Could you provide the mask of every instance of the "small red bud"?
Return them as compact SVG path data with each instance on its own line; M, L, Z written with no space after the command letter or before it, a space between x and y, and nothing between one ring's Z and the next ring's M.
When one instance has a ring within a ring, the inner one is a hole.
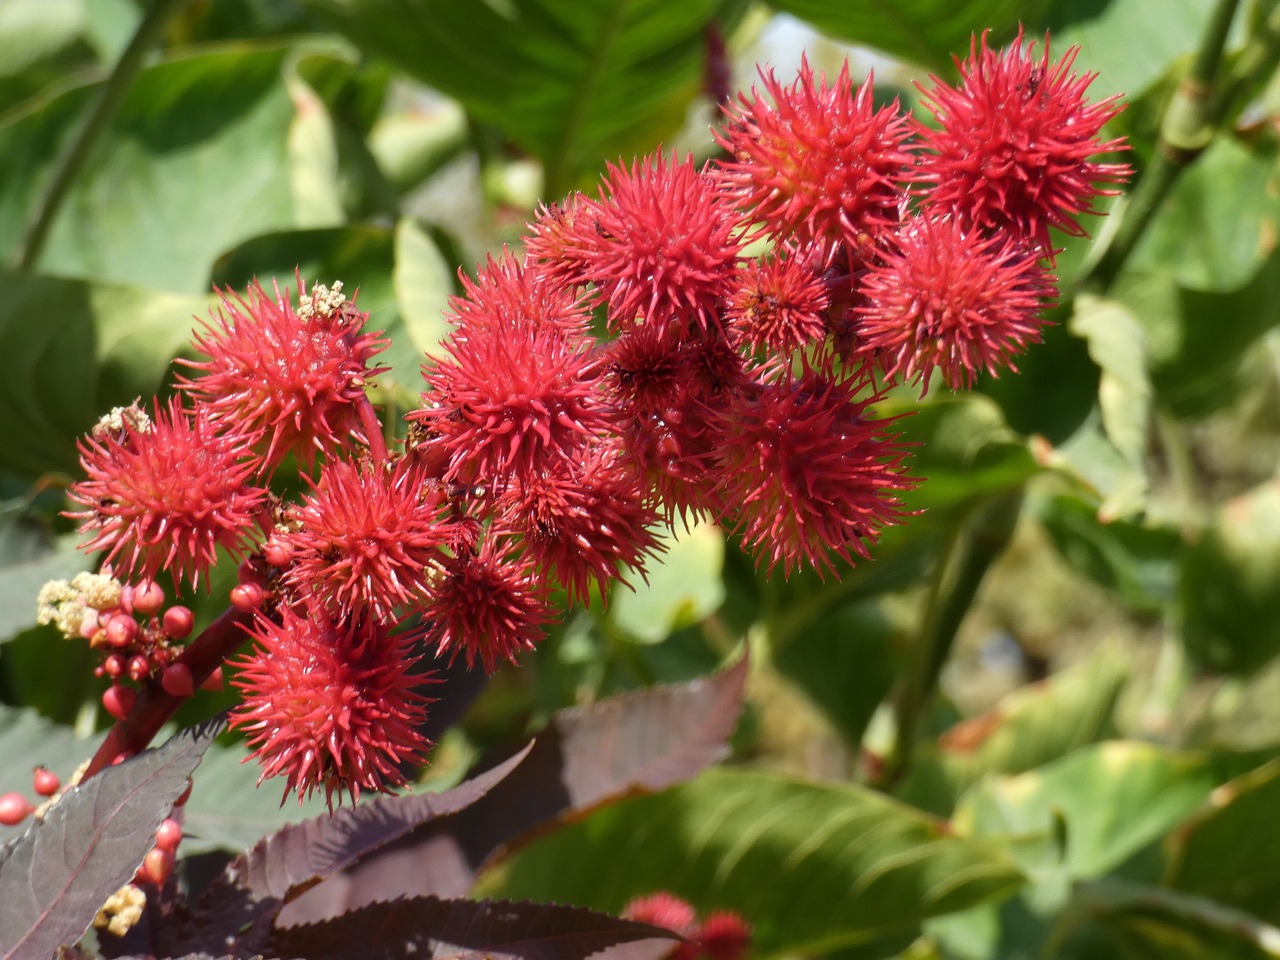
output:
M118 613L111 616L107 623L105 632L107 641L111 646L122 647L126 646L134 640L138 633L138 623L132 616L122 613Z
M212 692L217 692L223 690L223 677L222 668L218 666L200 685L200 689Z
M45 797L50 797L57 793L61 785L59 777L46 767L37 765L33 773L33 785L36 793Z
M104 660L102 667L106 675L114 679L124 672L126 664L125 658L119 654L114 653L107 656Z
M128 660L127 672L130 678L136 682L140 682L151 674L151 665L149 659L145 656L141 654L136 654Z
M166 636L176 640L184 639L189 636L194 626L194 615L190 609L181 605L175 605L165 611L162 621L163 630Z
M174 864L174 857L172 852L158 848L152 849L146 856L141 867L138 872L141 879L157 886L162 886L172 873Z
M161 676L161 683L164 690L172 696L179 698L186 698L192 696L194 689L193 677L190 669L186 664L176 663L166 667Z
M271 540L264 547L263 554L264 558L269 565L279 568L287 566L291 560L293 551L289 546L276 540Z
M0 795L0 824L8 826L14 826L22 822L34 809L30 802L22 794L15 792L10 792Z
M138 613L144 616L152 616L158 613L162 607L165 600L165 591L154 580L147 580L136 585L133 589L133 609Z
M171 853L176 851L183 837L183 832L181 824L173 818L166 818L156 830L156 848Z
M230 602L236 609L246 612L250 612L259 608L265 600L265 592L261 586L256 583L240 583L230 591Z
M117 683L108 688L102 695L102 703L107 712L118 720L123 720L127 717L133 706L136 698L136 691Z

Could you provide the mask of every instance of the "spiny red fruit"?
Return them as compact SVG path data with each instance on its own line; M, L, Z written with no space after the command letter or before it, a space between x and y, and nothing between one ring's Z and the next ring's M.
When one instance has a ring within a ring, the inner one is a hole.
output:
M862 278L863 305L857 308L859 351L879 364L890 378L926 381L936 367L952 390L970 386L980 370L995 375L1002 366L1014 369L1013 357L1040 338L1045 313L1057 294L1052 279L1033 253L1015 239L998 235L986 237L950 218L938 220L918 216L904 224L893 247Z
M545 624L552 618L545 578L537 576L529 560L515 557L510 545L491 533L475 554L464 553L448 562L443 575L432 588L430 604L423 609L423 617L430 625L427 639L436 643L440 652L456 659L461 653L469 669L478 661L490 674L502 660L514 662L518 653L532 648L545 634Z
M962 81L954 87L936 78L923 100L938 120L939 129L920 127L924 149L916 178L930 186L925 203L937 215L953 209L961 219L985 232L1008 231L1026 239L1044 255L1052 254L1051 226L1076 237L1084 233L1076 218L1093 211L1092 199L1116 192L1109 186L1123 181L1131 171L1127 165L1094 161L1097 154L1128 149L1122 138L1102 139L1100 130L1121 108L1115 96L1090 104L1084 94L1096 74L1071 72L1079 47L1072 47L1054 64L1050 60L1048 36L1039 55L1034 42L1024 44L1022 31L1004 54L988 47L988 33L973 39L969 58L958 64Z
M750 928L739 915L730 911L717 911L707 915L702 924L697 940L702 953L713 960L741 960L746 954L750 944Z
M429 580L444 557L442 546L449 542L454 525L442 514L443 496L407 459L393 465L332 460L325 465L312 493L290 513L290 530L276 534L295 559L284 580L300 596L317 598L338 615L358 615L367 610L380 619L389 619L398 606L418 602L425 594Z
M33 805L22 794L15 792L8 792L0 796L0 825L15 826L22 822L34 809Z
M501 305L517 295L507 288L523 283L529 268L505 261L491 265L470 295L473 301L463 322L445 344L445 355L423 372L429 390L423 395L424 407L408 415L430 436L427 446L442 453L448 464L444 479L465 484L490 482L508 475L535 475L577 458L596 434L610 427L610 412L595 396L597 374L592 353L594 341L568 325L502 312ZM562 309L551 285L543 284L554 311Z
M404 769L422 762L430 745L419 731L425 717L426 699L413 689L426 678L411 671L417 659L410 652L413 636L393 633L367 615L335 622L322 607L286 608L278 613L278 622L258 619L251 633L259 643L254 652L241 660L235 684L242 692L242 702L233 712L231 726L245 732L263 771L260 779L281 776L286 780L285 796L295 791L301 800L322 789L330 806L346 792L354 801L362 791L385 791L405 783Z
M704 327L718 323L717 304L736 267L741 246L740 229L736 216L720 194L714 179L687 158L680 162L657 153L627 167L610 164L599 200L578 198L569 216L558 221L550 234L537 223L528 244L531 257L546 259L552 271L593 283L615 329L626 329L638 322Z
M79 442L81 461L88 478L72 485L69 497L87 509L69 515L80 518L87 551L104 550L117 573L134 573L149 579L161 570L170 570L175 580L196 584L216 560L219 546L236 553L267 494L248 482L258 468L247 437L239 432L220 432L204 408L186 411L175 400L157 409L153 424L126 421L121 428L104 430Z
M605 596L610 581L621 578L623 569L642 570L645 556L657 549L657 541L649 528L659 522L637 475L625 463L619 449L601 444L590 452L583 464L528 478L508 488L499 499L503 527L523 534L528 555L547 572L553 571L571 599L587 605L593 580Z
M196 336L195 345L208 359L200 361L180 361L202 374L194 379L181 379L182 386L214 411L216 418L260 432L266 439L266 461L273 467L290 451L309 464L316 453L336 450L353 437L366 440L356 406L369 379L387 368L370 368L370 360L387 346L388 341L362 330L369 315L357 311L353 304L321 302L318 287L308 295L299 279L299 309L293 308L289 290L275 289L272 297L256 281L243 296L223 291L221 312Z
M823 277L806 256L794 249L781 248L771 258L752 261L743 268L726 300L725 310L728 321L754 351L787 355L826 336L825 319L830 299Z
M867 392L865 380L856 375L843 377L810 370L764 388L725 413L723 439L715 454L713 469L720 501L726 505L726 521L770 571L780 564L787 576L803 561L821 572L834 570L832 559L865 558L882 528L901 517L898 493L915 485L903 472L904 451L886 431L888 424L869 415L868 406L880 397Z
M862 246L882 230L897 223L905 194L906 169L913 160L905 145L912 128L896 104L876 110L870 78L855 90L846 63L833 84L824 75L817 77L805 59L795 83L784 87L771 71L761 71L763 94L755 88L726 111L730 122L716 137L731 156L718 174L729 196L754 220L761 223L776 237L793 237L804 245L813 241L842 242L852 249Z
M33 772L33 787L36 793L45 797L50 797L57 793L61 785L59 777L45 766L37 766Z
M624 918L664 928L690 940L675 947L666 956L666 960L695 960L698 954L698 944L691 939L698 933L698 919L694 908L685 901L665 891L634 899L627 904L622 913Z

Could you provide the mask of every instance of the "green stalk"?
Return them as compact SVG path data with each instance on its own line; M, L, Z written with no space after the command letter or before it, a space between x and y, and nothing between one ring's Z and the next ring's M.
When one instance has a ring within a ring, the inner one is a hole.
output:
M165 26L186 0L155 0L144 16L128 45L121 54L76 131L56 160L53 170L24 228L22 237L12 259L13 268L24 272L33 269L41 254L49 231L73 183L89 157L97 141L116 113L134 79L142 67L146 54L159 38Z
M1153 220L1182 172L1194 162L1211 143L1221 120L1221 92L1218 81L1226 40L1240 0L1219 0L1208 22L1191 69L1183 79L1163 114L1155 155L1130 196L1123 219L1112 242L1087 277L1088 285L1105 291L1114 282Z
M958 523L936 567L925 614L916 646L917 656L895 708L896 731L894 744L877 779L878 786L886 789L899 780L910 768L921 722L935 691L941 671L949 657L958 631L988 570L1005 549L1012 537L1022 505L1022 490L999 496Z

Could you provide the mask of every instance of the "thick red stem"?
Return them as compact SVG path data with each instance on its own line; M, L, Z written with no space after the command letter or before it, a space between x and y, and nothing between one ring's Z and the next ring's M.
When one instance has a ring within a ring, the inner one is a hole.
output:
M385 463L388 455L383 434L383 426L366 394L361 390L361 395L356 399L355 403L362 426L366 435L372 457L375 463Z
M173 696L165 691L157 679L144 686L127 718L116 723L92 759L82 778L86 780L111 764L120 754L131 755L146 748L161 728L187 699ZM187 666L197 687L213 673L247 638L246 627L252 622L252 614L229 607L193 641L176 661Z

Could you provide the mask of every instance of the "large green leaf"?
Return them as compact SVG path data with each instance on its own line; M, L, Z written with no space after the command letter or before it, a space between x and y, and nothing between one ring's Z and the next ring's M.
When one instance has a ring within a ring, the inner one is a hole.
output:
M1273 761L1226 784L1215 791L1205 809L1176 832L1167 843L1168 865L1164 884L1182 892L1215 899L1250 912L1269 923L1280 923L1280 834L1270 827L1280 803L1280 762Z
M1179 588L1183 639L1192 655L1202 664L1222 672L1252 673L1280 654L1280 481L1270 481L1224 504L1213 516L1211 525L1184 551Z
M1042 4L1037 0L914 0L831 3L827 0L769 0L772 6L807 21L822 31L855 43L871 46L898 57L916 62L945 75L953 71L951 55L967 55L972 34L991 28L996 42L1010 39L1019 23Z
M1113 713L1129 672L1123 656L1116 650L1105 646L1087 660L1053 676L1045 682L1014 691L990 711L956 725L941 736L936 747L920 750L911 773L896 792L906 801L939 813L949 813L961 792L987 774L1017 774L1060 758L1077 748L1114 735Z
M515 858L499 886L505 896L550 898L617 912L633 896L666 889L704 909L735 909L754 924L753 956L760 958L828 951L916 925L920 920L1008 894L1021 880L1009 860L981 843L952 836L942 823L872 791L854 786L821 785L761 772L719 770L672 791L623 803L539 842Z
M158 390L171 359L189 339L193 314L204 314L208 301L203 298L161 293L125 286L0 273L7 294L0 303L0 340L5 344L0 366L0 466L32 476L50 470L76 471L75 440L112 406L126 404L138 396L148 397Z
M624 586L613 589L608 615L611 622L629 636L643 643L657 643L668 637L674 630L699 622L715 612L725 600L725 589L721 576L724 561L725 539L722 529L708 523L701 523L662 538L667 549L649 564L644 579L632 573L628 578L632 590Z
M731 26L746 5L739 0L509 0L503 3L460 3L452 0L307 0L308 6L325 14L340 30L366 50L384 56L411 75L452 96L547 164L548 193L557 194L608 161L646 149L678 128L701 81L705 58L704 31L713 20Z
M1093 878L1105 874L1160 837L1206 800L1216 783L1213 771L1201 756L1173 754L1151 744L1132 741L1111 741L1079 749L1058 761L1015 776L987 778L962 796L953 820L959 833L1002 840L1024 871L1041 882Z
M288 133L297 113L282 76L287 50L240 47L191 55L142 70L59 212L38 265L49 272L189 293L204 291L210 264L221 251L254 234L295 226L309 194L297 201ZM0 127L0 252L13 250L33 202L95 88L80 86ZM293 145L315 140L317 132L306 123ZM298 184L315 184L303 175Z

